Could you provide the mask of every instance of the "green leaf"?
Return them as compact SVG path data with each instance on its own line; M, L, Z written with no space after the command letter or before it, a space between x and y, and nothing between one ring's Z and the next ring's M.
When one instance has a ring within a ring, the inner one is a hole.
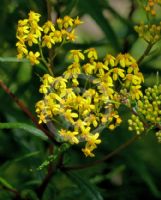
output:
M20 123L16 122L16 123L11 122L9 123L0 123L0 129L21 129L25 130L25 131L30 133L35 136L38 137L43 140L47 140L48 139L47 136L45 136L43 132L40 130L32 126L25 123Z
M77 184L78 188L81 188L79 189L83 191L81 192L85 192L88 197L88 199L95 200L103 200L103 198L98 190L88 181L83 179L83 178L72 172L68 172L66 173L69 178L73 181L73 183Z
M26 189L22 191L21 194L22 198L27 199L34 200L38 200L38 198L36 194L33 190L27 189Z
M4 178L0 177L0 185L4 186L6 188L10 189L14 189L14 188L9 182L8 184L8 180L7 182Z
M112 44L112 45L116 51L120 51L120 45L118 41L118 39L113 29L108 20L104 17L103 12L103 10L99 2L100 1L92 1L92 4L90 1L86 0L79 0L78 5L79 8L83 10L83 12L87 13L91 16L104 32L107 38Z
M26 59L19 59L15 57L0 57L0 62L30 62Z
M141 161L137 157L133 156L133 159L129 158L128 161L129 159L129 164L131 164L131 167L137 172L139 176L146 184L149 188L149 189L155 197L161 197L161 193L158 189L154 179L153 178L148 169L145 163Z
M69 0L66 6L66 8L62 13L61 15L63 16L68 15L72 12L73 8L75 7L78 2L78 0Z
M143 164L141 165L140 166L136 168L136 170L139 174L141 177L145 182L153 194L157 197L161 197L161 194L156 185L151 175L148 171L146 166Z
M25 159L33 157L38 155L39 153L40 155L40 151L36 151L34 152L28 153L20 157L15 159L15 160L12 161L15 162L19 162L25 160Z

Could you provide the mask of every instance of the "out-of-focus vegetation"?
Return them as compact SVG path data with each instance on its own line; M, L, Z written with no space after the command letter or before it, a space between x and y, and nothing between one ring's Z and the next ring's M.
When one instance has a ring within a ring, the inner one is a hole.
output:
M35 128L30 118L28 118L16 104L10 96L0 89L0 196L0 200L22 199L37 200L35 199L52 200L50 199L62 200L66 199L73 200L77 198L79 200L99 200L104 199L117 200L140 200L144 198L153 199L161 199L161 163L160 159L161 151L161 147L152 131L145 135L122 151L104 162L84 169L74 170L56 169L51 175L49 172L50 181L44 181L47 173L51 166L44 166L48 161L55 162L55 158L49 156L49 152L58 150L49 148L49 143L41 131ZM55 73L58 75L65 70L68 63L66 56L69 49L85 49L89 47L96 47L101 58L107 53L115 55L119 53L130 53L137 59L141 56L147 45L143 40L139 38L133 27L138 23L148 21L144 9L139 5L139 1L131 0L51 0L50 3L53 19L67 15L74 17L79 16L85 22L77 30L79 36L76 43L68 44L64 45L55 60ZM47 4L45 0L1 0L0 7L0 78L18 98L24 102L27 107L36 118L35 103L41 98L38 89L40 85L40 80L38 74L44 74L43 68L36 66L31 66L29 62L25 60L19 61L16 57L17 54L15 45L16 41L16 33L17 21L26 17L30 10L41 13L42 21L46 21L48 17ZM128 131L127 122L129 114L125 107L121 107L121 111L124 124L112 132L105 130L102 135L102 143L96 151L96 158L85 158L83 154L78 150L82 147L74 146L67 151L64 155L64 163L68 166L91 163L109 153L132 137L134 134ZM153 48L150 53L140 65L140 69L145 77L144 87L155 85L158 72L161 72L161 43L159 42ZM153 19L155 22L161 21L161 15ZM42 184L48 183L47 187ZM8 123L5 126L1 123Z

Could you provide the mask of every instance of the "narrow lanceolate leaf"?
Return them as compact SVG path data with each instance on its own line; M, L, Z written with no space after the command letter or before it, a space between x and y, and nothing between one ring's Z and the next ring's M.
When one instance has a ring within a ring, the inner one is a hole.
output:
M2 186L9 189L14 189L13 187L9 182L8 184L8 180L7 182L4 178L0 177L0 186Z
M15 57L0 57L0 62L30 62L26 59L19 59Z
M40 138L43 140L47 140L47 138L42 131L32 126L25 123L15 123L12 122L8 123L0 123L0 129L22 129L26 131L27 132L31 133L31 134Z
M100 27L105 34L108 40L109 40L116 51L120 51L120 47L119 42L117 36L114 31L111 25L108 20L108 19L105 18L103 14L103 8L100 6L99 1L93 1L83 0L79 0L78 5L79 9L81 9L84 13L88 13L95 21Z
M97 188L92 185L89 181L83 179L83 178L72 172L67 172L67 176L73 181L73 183L77 184L78 188L87 195L89 199L94 200L103 200L103 198L100 193L97 189Z

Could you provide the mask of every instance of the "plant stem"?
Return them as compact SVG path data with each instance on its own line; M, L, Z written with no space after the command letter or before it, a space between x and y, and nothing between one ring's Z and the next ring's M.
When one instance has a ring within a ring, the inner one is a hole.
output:
M33 115L22 101L18 99L16 95L13 94L10 90L1 79L0 82L0 86L12 99L19 107L32 121L38 129L42 130L47 137L54 143L58 145L60 144L56 141L55 142L54 135L52 134L41 125L39 124L37 120Z
M54 21L52 19L52 6L50 0L45 0L46 4L47 12L48 16L48 20L50 21ZM52 46L52 48L48 50L49 58L49 62L52 69L54 68L53 61L53 56L55 52L53 48Z
M20 198L20 194L16 189L12 189L10 188L4 187L4 191L5 190L14 194L15 196L15 198Z
M147 47L141 56L137 61L138 64L140 64L149 53L152 48L154 44L153 43L149 43Z
M39 44L39 49L41 57L41 59L42 63L46 66L51 76L52 75L53 76L54 75L50 64L48 63L44 57L41 46Z
M62 165L63 161L63 154L60 154L60 155L56 164L53 166L50 164L48 168L48 172L44 178L42 182L38 188L36 190L37 195L39 198L41 200L46 189L49 183L53 177L54 174L57 169Z
M134 136L130 139L121 145L113 151L110 153L106 155L102 158L91 163L83 164L83 165L67 166L62 166L61 169L64 170L68 171L71 170L80 170L85 169L90 167L94 167L96 165L100 164L116 155L121 152L121 151L127 147L131 144L138 139L138 137L140 136L136 135Z

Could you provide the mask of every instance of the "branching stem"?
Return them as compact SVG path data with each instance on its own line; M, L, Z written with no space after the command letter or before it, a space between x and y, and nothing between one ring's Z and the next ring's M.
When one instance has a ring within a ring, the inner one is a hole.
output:
M138 64L140 64L149 53L151 50L154 44L150 43L149 43L147 47L141 56L137 61Z
M18 99L18 97L10 91L10 90L1 79L0 82L0 86L12 99L19 107L32 121L38 129L42 130L47 137L56 144L58 143L59 145L59 143L55 141L53 134L52 134L48 131L41 125L39 124L37 120L33 115L22 101Z
M84 164L82 165L66 166L62 166L61 169L64 170L68 171L71 170L80 170L85 169L90 167L94 167L96 165L100 164L116 155L126 148L131 144L138 139L138 137L140 136L136 135L134 136L130 139L121 145L113 151L110 153L106 155L102 158L91 163Z

